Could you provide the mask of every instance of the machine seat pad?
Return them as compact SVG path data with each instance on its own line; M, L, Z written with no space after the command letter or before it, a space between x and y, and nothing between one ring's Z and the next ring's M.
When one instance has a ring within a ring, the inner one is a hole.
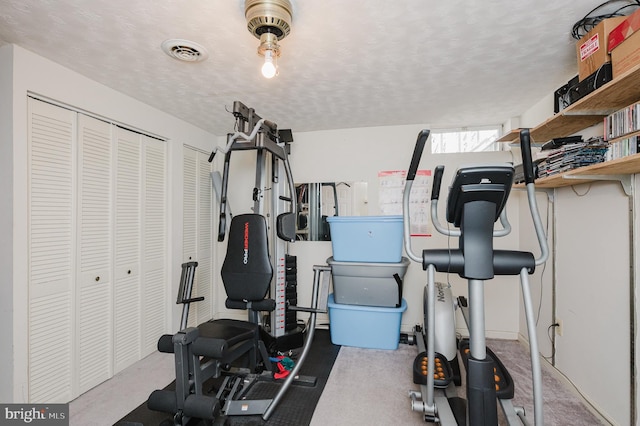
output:
M218 319L200 324L198 327L201 337L221 339L227 341L228 347L232 347L238 343L259 338L259 325L245 321L230 319Z
M275 300L271 299L263 299L263 300L251 302L251 310L256 311L266 311L270 312L275 310L276 305ZM248 309L248 302L244 301L233 300L228 297L225 302L226 308L231 309L235 309L244 310Z

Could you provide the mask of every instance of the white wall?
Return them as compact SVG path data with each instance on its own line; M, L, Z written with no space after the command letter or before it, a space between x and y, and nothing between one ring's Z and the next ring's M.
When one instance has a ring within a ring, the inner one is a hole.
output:
M11 46L0 47L0 228L3 242L0 246L0 271L4 271L0 276L0 322L2 326L0 333L0 341L4 342L0 351L0 380L5 385L0 387L0 401L11 401L13 391L11 385L13 381L13 353L12 349L13 333L13 252L12 247L13 235L11 231L13 220L12 202L13 184L13 165L12 161L13 153L12 134L13 130L12 113L12 80L13 76L12 63L12 50Z
M3 333L9 333L0 349L0 360L3 385L0 389L0 400L21 402L26 400L27 374L27 258L27 93L31 92L168 139L168 180L171 186L168 199L169 217L169 245L171 249L167 262L170 271L171 289L171 300L175 296L179 280L182 255L182 144L187 144L210 151L216 138L207 132L120 93L17 46L5 45L0 48L0 90L0 118L2 142L2 187L10 185L11 191L3 191L2 208L0 212L0 223L3 235L12 235L12 244L4 244L3 251L13 249L13 264L3 268L3 282L0 301L0 317L5 325L13 323L12 327L3 326ZM173 306L167 306L172 312L172 324L166 324L167 330L176 328L180 309ZM12 257L3 255L1 261L3 266ZM12 213L14 221L11 227L9 220ZM14 376L3 379L12 372Z
M520 120L520 127L524 128L529 127L535 127L552 115L554 110L554 94L550 94L545 96L521 115ZM547 141L536 141L543 143Z
M556 238L556 317L563 322L563 335L556 337L556 367L568 376L599 409L618 424L629 424L630 354L630 253L629 200L617 181L575 186L575 192L570 188L564 188L557 191L555 206ZM616 359L616 367L600 378L587 372L606 358Z

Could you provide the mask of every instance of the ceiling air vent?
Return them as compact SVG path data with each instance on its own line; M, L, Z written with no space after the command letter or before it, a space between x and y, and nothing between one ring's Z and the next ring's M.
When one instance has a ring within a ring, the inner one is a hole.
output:
M197 62L205 60L208 56L208 54L202 46L194 42L180 39L171 39L163 42L162 45L162 50L168 55L177 60L188 62Z

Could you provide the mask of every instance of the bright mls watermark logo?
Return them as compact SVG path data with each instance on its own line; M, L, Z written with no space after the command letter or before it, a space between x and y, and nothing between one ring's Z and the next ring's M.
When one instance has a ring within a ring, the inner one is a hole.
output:
M65 426L69 425L69 404L0 404L0 425L33 424L39 426Z

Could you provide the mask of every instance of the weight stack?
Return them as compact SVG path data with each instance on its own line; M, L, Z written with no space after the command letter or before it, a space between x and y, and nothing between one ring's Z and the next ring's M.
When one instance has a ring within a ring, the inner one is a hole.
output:
M285 270L286 268L285 285L286 289L285 296L287 302L287 306L292 305L297 305L297 261L296 256L286 255L285 258ZM287 308L285 312L285 330L288 331L296 329L297 325L297 311L291 311Z

